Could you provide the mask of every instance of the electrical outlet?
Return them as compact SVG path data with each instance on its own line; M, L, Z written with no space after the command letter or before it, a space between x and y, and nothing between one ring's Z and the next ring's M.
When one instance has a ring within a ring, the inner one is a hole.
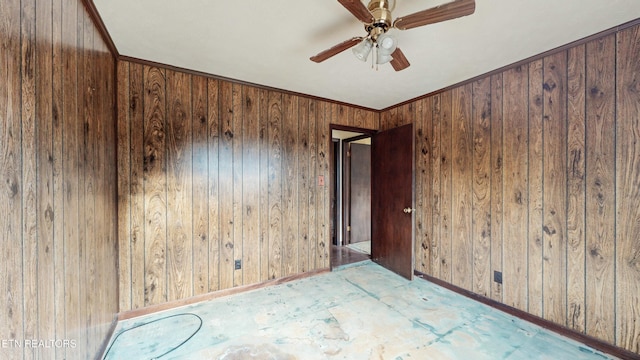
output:
M494 271L494 282L501 284L502 284L502 272L496 271Z
M235 260L234 266L235 270L238 270L242 268L242 261L240 260Z

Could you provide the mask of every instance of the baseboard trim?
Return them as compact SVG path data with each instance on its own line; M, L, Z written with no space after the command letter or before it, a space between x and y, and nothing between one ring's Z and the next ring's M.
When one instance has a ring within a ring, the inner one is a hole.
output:
M472 292L418 271L414 269L414 274L420 278L479 302L549 330L576 341L580 342L593 348L621 359L640 360L640 355L593 337L581 333L574 330L534 315Z
M317 270L311 271L285 277L269 280L263 282L226 289L216 291L201 295L194 296L190 298L153 305L138 309L123 311L118 314L117 320L120 321L142 316L158 312L169 310L180 307L210 300L231 295L242 293L254 290L285 283L314 276L325 273L330 272L329 267Z

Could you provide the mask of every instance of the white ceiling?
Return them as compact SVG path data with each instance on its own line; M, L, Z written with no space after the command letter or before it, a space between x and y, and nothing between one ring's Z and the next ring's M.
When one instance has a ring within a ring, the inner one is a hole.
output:
M392 30L411 65L408 69L396 73L388 63L375 71L370 64L358 61L349 49L319 64L310 61L309 57L351 37L366 35L362 24L335 0L94 0L95 5L121 55L142 59L260 85L380 110L491 71L635 19L640 17L640 0L476 0L476 12L470 16L404 31ZM439 5L449 0L398 0L393 18Z

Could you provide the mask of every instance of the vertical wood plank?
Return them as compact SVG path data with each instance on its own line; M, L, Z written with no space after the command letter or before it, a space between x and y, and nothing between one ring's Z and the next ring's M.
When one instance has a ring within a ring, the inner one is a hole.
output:
M323 171L324 151L324 139L322 126L331 122L332 113L330 104L321 101L317 103L317 108L315 128L316 134L316 179L315 183L316 187L315 197L316 223L316 245L315 250L316 264L316 268L320 269L324 267L324 252L321 245L324 239L324 234L323 230L324 222L324 190L317 179L321 176L325 176Z
M503 72L503 83L504 93L509 95L504 97L503 152L504 163L503 184L503 237L505 241L503 248L505 257L503 267L503 296L506 304L522 310L527 310L527 288L521 285L527 283L527 243L521 240L527 237L528 201L528 160L527 97L527 75L526 68L519 66Z
M529 213L528 232L528 311L537 316L543 315L543 237L543 179L544 169L543 146L544 142L543 131L543 66L542 59L529 63L529 73L528 90L529 94L528 105L529 116L528 121L529 125L528 170L528 191L529 195L528 208Z
M432 238L431 219L432 207L430 206L431 198L431 179L430 172L431 142L432 111L430 105L432 101L425 99L416 103L415 112L415 123L414 128L416 140L415 163L415 207L418 211L414 214L415 218L415 246L414 253L416 270L426 273L430 273L431 261L431 252Z
M78 80L78 110L79 118L77 131L79 136L78 143L79 141L79 206L83 209L78 219L79 233L80 239L78 253L78 267L80 288L79 299L84 299L79 304L77 311L82 322L85 323L88 314L86 300L86 270L87 235L86 226L86 183L87 166L85 124L84 120L87 116L85 108L89 97L88 92L90 79L87 52L85 48L93 43L86 34L85 26L88 22L86 13L83 4L78 3L78 25L77 23L79 53ZM80 353L87 353L87 345L86 336L79 337L76 350Z
M269 145L269 159L268 168L269 180L268 184L269 220L269 270L268 275L269 279L274 279L282 276L282 218L283 214L282 193L282 101L282 94L275 92L269 92L268 107L269 111L268 115L269 123L268 131Z
M396 107L383 112L380 115L380 129L385 130L397 127L399 126L398 113L399 109Z
M131 302L130 309L136 309L144 307L146 303L145 288L146 269L145 254L146 250L145 241L145 223L147 218L145 214L145 178L144 119L144 69L142 65L130 63L129 76L129 114L131 134L130 151L131 171L131 230L130 234L131 260Z
M503 107L504 103L503 94L503 78L502 73L491 76L491 163L490 165L491 183L491 267L492 271L503 272L503 189L504 179L503 166L504 162L503 151ZM492 281L490 297L497 301L503 301L503 288L501 283Z
M423 157L423 169L425 169L422 185L422 193L425 198L423 201L426 209L422 216L423 229L425 233L425 240L427 241L428 251L426 255L425 261L428 265L424 266L425 271L431 273L435 265L431 261L433 257L431 253L437 247L433 232L434 232L434 226L433 219L434 209L431 205L431 200L433 197L433 182L436 174L430 170L432 165L433 156L432 155L434 134L433 133L433 109L431 99L423 99L422 104L422 112L424 117L423 138L423 147L422 151Z
M90 328L88 340L88 351L97 353L99 328L102 320L100 310L104 304L106 296L96 285L104 283L103 263L98 258L97 253L106 250L104 245L108 240L103 220L106 216L106 200L101 195L106 193L104 166L106 162L105 144L104 119L102 110L106 101L105 90L105 85L102 81L103 72L102 67L101 46L98 33L91 20L93 39L93 46L90 50L92 59L91 63L92 91L93 107L91 121L89 125L89 144L92 149L86 153L92 154L90 167L93 186L92 190L94 211L92 218L93 234L99 234L91 237L88 242L94 251L87 253L87 271L89 288L94 289L90 293L88 324Z
M259 169L260 213L260 281L264 281L269 279L270 260L269 257L269 231L270 227L269 206L269 126L270 122L269 115L270 111L269 95L267 90L259 90L260 103L259 134L259 146L260 150Z
M394 107L396 108L391 109L386 113L388 113L388 117L386 123L386 128L384 129L389 129L393 128L398 127L402 124L401 113L402 115L402 109L398 107Z
M36 207L37 199L37 163L35 154L37 150L36 127L36 45L36 19L35 0L21 2L22 6L21 23L21 68L22 84L21 88L22 108L22 178L23 182L22 217L23 226L22 231L23 257L22 278L24 299L23 308L24 316L23 333L24 339L32 339L38 336L37 310L38 306L37 301L38 293L36 268L38 247L37 228L38 224ZM25 357L34 357L33 349L24 349Z
M473 89L472 123L473 129L472 151L473 159L473 181L472 185L473 215L472 231L473 249L473 291L488 298L491 288L491 255L490 250L492 229L491 224L491 125L491 81L488 77L472 83Z
M367 111L366 114L366 118L364 124L364 128L368 129L372 129L375 130L380 129L380 116L378 112L371 111Z
M117 186L116 122L115 97L116 96L115 79L116 60L110 53L102 38L98 37L101 61L100 68L100 81L103 85L101 95L104 99L101 109L101 120L103 135L101 139L101 146L104 153L103 172L103 187L102 194L108 194L102 203L104 216L100 221L103 227L104 239L100 244L101 253L105 255L105 259L100 262L100 283L110 285L100 287L101 300L98 311L99 315L99 335L109 331L109 320L113 321L114 312L110 310L111 304L115 304L115 312L117 310L118 296L116 291L118 278L117 269L117 197ZM96 344L98 350L102 344L102 339L96 337Z
M432 230L433 242L431 245L431 275L442 279L441 264L441 256L440 254L443 250L443 238L441 230L442 218L442 173L441 169L442 159L442 138L441 129L442 125L441 102L441 94L436 94L431 98L432 108L433 134L431 155L432 153L431 165L431 172L433 175L433 183L432 188L433 194L431 204L433 211L433 226Z
M132 302L131 295L133 289L131 284L132 268L131 240L130 235L132 231L131 222L131 210L130 205L132 201L131 196L132 192L131 183L131 145L131 120L129 116L128 103L124 101L119 101L117 123L118 132L117 137L118 149L123 149L118 154L117 164L118 182L118 221L119 293L119 308L123 310L131 308ZM120 61L117 66L118 84L118 97L122 99L129 98L130 94L129 76L130 78L129 63ZM67 136L73 141L73 136ZM72 126L66 126L68 130ZM66 173L71 170L67 168Z
M353 118L352 111L353 113L352 107L342 104L331 103L335 117L332 119L332 123L340 125L349 126L353 123Z
M586 221L590 229L586 238L586 300L593 308L586 319L588 334L610 342L615 342L615 305L609 298L615 291L615 201L615 171L615 146L615 36L608 36L586 44L586 61L587 65L586 84L588 91L586 98L586 138L587 144L586 165L587 169L586 186Z
M0 206L4 215L0 217L0 253L3 260L0 266L0 305L1 317L5 325L0 331L0 339L23 339L23 324L26 320L23 311L23 289L22 278L18 274L23 272L22 250L25 246L23 239L21 211L23 201L24 185L21 170L22 156L21 123L21 111L20 94L21 90L20 65L20 1L7 1L0 4L0 46L3 50L0 54L0 91L0 178L3 179L0 188ZM2 349L4 356L14 359L22 358L22 351L18 349Z
M102 315L101 330L101 338L104 339L110 331L114 315L119 312L119 294L113 289L117 289L119 276L118 267L118 235L117 218L118 214L117 191L117 88L117 60L110 51L105 41L101 38L102 49L105 62L103 80L107 82L105 93L108 99L104 109L104 123L107 134L104 146L108 162L104 165L109 172L105 179L108 185L106 211L109 215L103 220L108 228L108 240L106 246L107 251L104 260L104 272L106 276L102 289L105 294L104 306L101 310ZM98 346L103 344L99 341Z
M94 311L95 294L87 290L95 285L95 281L93 277L96 273L95 265L95 256L88 250L94 248L96 241L94 234L96 234L95 223L95 174L96 164L90 160L96 158L95 123L96 114L95 85L96 80L93 65L95 60L94 45L94 30L89 15L83 12L83 81L82 86L84 94L83 99L83 117L84 121L82 125L83 137L83 146L81 150L83 158L84 200L83 204L84 216L81 220L84 228L84 240L80 258L81 266L80 270L82 275L81 281L83 285L81 292L81 298L85 300L81 304L82 319L90 319L90 314ZM89 320L86 325L91 326L82 342L83 352L90 352L93 348L92 338L95 334L95 329Z
M80 217L81 211L79 201L80 197L79 166L79 135L78 94L82 91L78 89L78 37L77 33L78 13L78 5L76 0L63 2L63 43L62 58L63 64L62 75L64 91L62 97L64 120L63 119L64 137L63 174L64 178L63 190L64 212L63 236L65 240L65 244L63 265L66 273L65 296L65 329L64 338L71 339L78 339L82 321L79 315L80 291L79 255L80 241L79 225L77 221ZM66 356L70 357L76 349L66 349Z
M455 189L452 194L452 247L455 254L452 264L452 283L468 290L473 288L473 272L473 246L471 234L472 228L472 181L473 175L471 106L472 102L472 92L471 83L452 89L452 182Z
M209 195L208 191L209 157L215 154L209 154L208 143L209 128L208 123L208 89L207 78L199 76L192 76L191 82L192 104L192 119L193 165L192 186L193 194L192 198L193 204L192 212L193 224L192 230L193 246L193 296L209 292L209 248L210 244L209 227Z
M145 84L144 99L144 160L143 158L145 225L144 233L145 255L145 306L157 304L167 301L167 286L166 255L167 243L167 206L166 153L166 129L165 118L166 106L165 71L159 68L144 66L144 80Z
M298 225L299 233L297 239L299 249L298 258L299 272L308 272L311 268L309 263L310 259L309 228L310 224L309 219L309 193L311 184L313 179L309 177L309 116L309 103L312 101L307 98L301 97L298 104L299 114L298 130L299 134L299 140L297 145L298 161L298 175L297 179L298 183Z
M209 224L208 230L209 234L209 251L208 255L209 263L209 291L215 291L221 289L221 271L220 267L221 257L222 232L221 221L221 211L220 206L221 202L220 175L220 160L227 161L220 156L221 146L221 132L220 81L213 79L207 79L208 107L208 155L208 164Z
M37 275L38 298L37 305L38 327L38 338L45 339L55 338L54 289L55 280L54 275L55 270L53 257L54 245L54 195L53 163L54 159L53 148L53 110L52 77L53 73L52 32L52 0L36 1L36 38L38 39L35 58L36 62L36 144L37 148L36 163L37 199L36 203L37 219L37 267L26 271L34 271ZM55 358L55 349L38 349L39 355L49 358Z
M440 228L441 244L440 248L441 278L445 281L452 282L453 250L452 240L453 232L453 193L452 164L453 160L452 129L453 124L452 117L452 91L448 90L441 94L440 102L441 142L440 166L441 188L441 210L440 217L441 223Z
M398 108L397 116L396 127L412 123L415 117L415 109L416 103L412 102L403 105Z
M117 284L117 262L116 239L117 217L115 197L116 191L114 186L117 181L115 159L116 161L115 144L115 114L113 100L115 94L113 85L115 75L111 69L115 69L115 64L98 32L95 32L96 49L99 55L98 84L102 84L98 96L103 100L99 102L100 120L100 157L103 161L99 172L101 176L101 188L100 193L104 198L99 200L101 217L99 221L100 231L103 235L98 244L98 251L104 255L105 260L98 262L98 274L97 279L99 284L110 284L109 289L101 286L98 291L99 300L96 312L98 335L95 339L96 353L101 345L100 335L105 329L105 324L113 313L109 313L109 304L115 303L117 308L118 299L116 294Z
M219 195L220 201L219 205L220 213L220 257L219 261L220 281L220 289L226 289L234 286L234 192L233 156L234 154L233 141L234 135L233 96L233 84L223 80L220 84L220 118L221 126L220 130L219 159Z
M299 126L298 117L298 97L286 93L283 97L284 116L283 121L283 206L283 242L282 246L283 254L283 276L287 276L299 273L298 257L299 251L298 237L299 233L298 224L298 215L299 211L298 206L298 154L297 150L298 140L298 130Z
M65 119L63 96L65 91L63 73L64 66L63 59L63 37L62 0L52 0L52 43L53 47L52 60L52 111L53 133L53 212L54 216L53 223L53 242L52 255L54 272L53 277L54 285L54 324L55 338L65 338L65 296L67 283L64 265L66 244L67 240L64 236L65 213L64 202L64 182L63 163L65 136L63 123ZM56 359L65 359L65 349L54 349Z
M543 152L544 161L543 218L543 314L544 318L564 325L566 320L566 179L566 147L567 132L566 109L566 51L549 56L543 59L544 82L544 116L543 129L545 142Z
M116 66L115 59L108 50L106 44L96 30L95 37L96 48L99 54L98 84L101 84L99 95L102 100L99 104L100 118L100 149L102 161L101 178L101 188L100 213L102 217L99 221L102 237L98 244L97 252L103 255L97 261L98 274L97 279L98 288L97 292L99 299L95 313L97 333L93 340L95 344L95 353L98 352L106 335L109 331L114 316L118 308L118 298L116 290L118 286L117 263L117 200L116 135L115 74Z
M567 146L568 163L567 176L567 303L567 325L574 330L584 333L586 329L585 324L586 309L585 294L585 235L586 231L585 212L585 182L586 176L585 159L586 155L585 130L585 46L581 45L568 50L568 58L567 69L568 73L567 94L568 139Z
M243 88L245 87L240 84L233 84L232 91L233 141L233 215L232 223L233 225L233 260L242 260L244 249L243 226L243 217L244 213L243 208L243 165L244 161L243 156ZM243 269L233 270L233 286L238 286L243 284ZM235 269L235 264L232 264L232 269Z
M309 122L308 126L309 136L309 189L308 195L309 211L309 264L310 270L318 269L319 265L317 259L317 246L318 242L317 231L317 168L317 120L321 107L317 100L311 100L309 104Z
M616 337L616 345L640 354L640 329L637 325L637 320L628 314L640 314L640 309L637 294L640 294L640 127L640 91L638 77L640 70L640 26L624 30L617 34L617 46L616 63L617 85L616 89L618 106L616 108L616 152L617 156L616 167L617 171L616 218L617 245L615 250L616 256L616 322L617 326Z
M359 128L367 128L367 118L366 120L367 113L368 112L363 109L359 108L352 108L351 111L349 121L350 126L356 127Z
M260 202L260 118L261 105L259 89L245 85L243 95L244 118L243 129L243 212L243 228L244 248L242 261L243 269L243 284L252 284L260 282L261 249L260 222L261 213Z
M107 190L107 196L106 213L108 214L103 221L107 227L107 234L106 255L103 261L103 271L106 276L103 285L102 290L105 295L100 326L101 336L98 340L104 339L109 332L113 321L114 314L119 311L118 307L119 295L115 290L118 286L118 235L117 218L118 214L117 195L117 88L117 60L110 52L105 41L101 39L105 64L103 68L103 80L108 84L105 88L105 96L108 100L105 104L103 121L107 133L104 145L107 159L105 166L107 173L105 180L108 185ZM98 342L99 349L103 342Z
M331 241L330 236L329 201L330 203L329 186L325 185L323 186L318 186L317 198L318 240L318 245L317 249L319 269L328 268L330 265L329 252ZM329 161L330 153L329 148L331 140L330 125L336 116L331 105L324 103L323 117L319 118L317 122L317 127L318 155L317 159L318 169L318 175L324 177L326 184L330 181Z
M193 149L192 141L191 76L184 73L172 71L167 71L167 136L167 252L167 297L168 301L183 299L193 295L193 244L192 231L193 187L192 183L193 173L192 157Z

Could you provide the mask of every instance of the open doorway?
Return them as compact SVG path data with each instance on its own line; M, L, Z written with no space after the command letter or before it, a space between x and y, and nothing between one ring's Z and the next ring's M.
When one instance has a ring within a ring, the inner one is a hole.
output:
M413 279L415 234L414 163L414 132L413 123L397 127L381 131L343 127L332 125L331 130L334 138L331 154L331 223L330 232L332 237L331 254L331 269L347 263L369 259L408 279ZM367 164L369 169L368 185L361 186L368 189L369 198L361 202L370 206L364 210L354 209L355 200L353 168L354 163L358 165ZM370 253L353 250L351 246L355 241L355 222L364 211L368 213L368 223L362 226L370 228ZM369 160L354 160L354 143L370 138ZM345 154L350 155L350 167L345 171ZM345 182L350 184L351 188L344 189Z
M344 127L332 126L332 170L331 193L331 217L332 253L331 260L332 268L338 266L371 258L371 147L374 130Z

